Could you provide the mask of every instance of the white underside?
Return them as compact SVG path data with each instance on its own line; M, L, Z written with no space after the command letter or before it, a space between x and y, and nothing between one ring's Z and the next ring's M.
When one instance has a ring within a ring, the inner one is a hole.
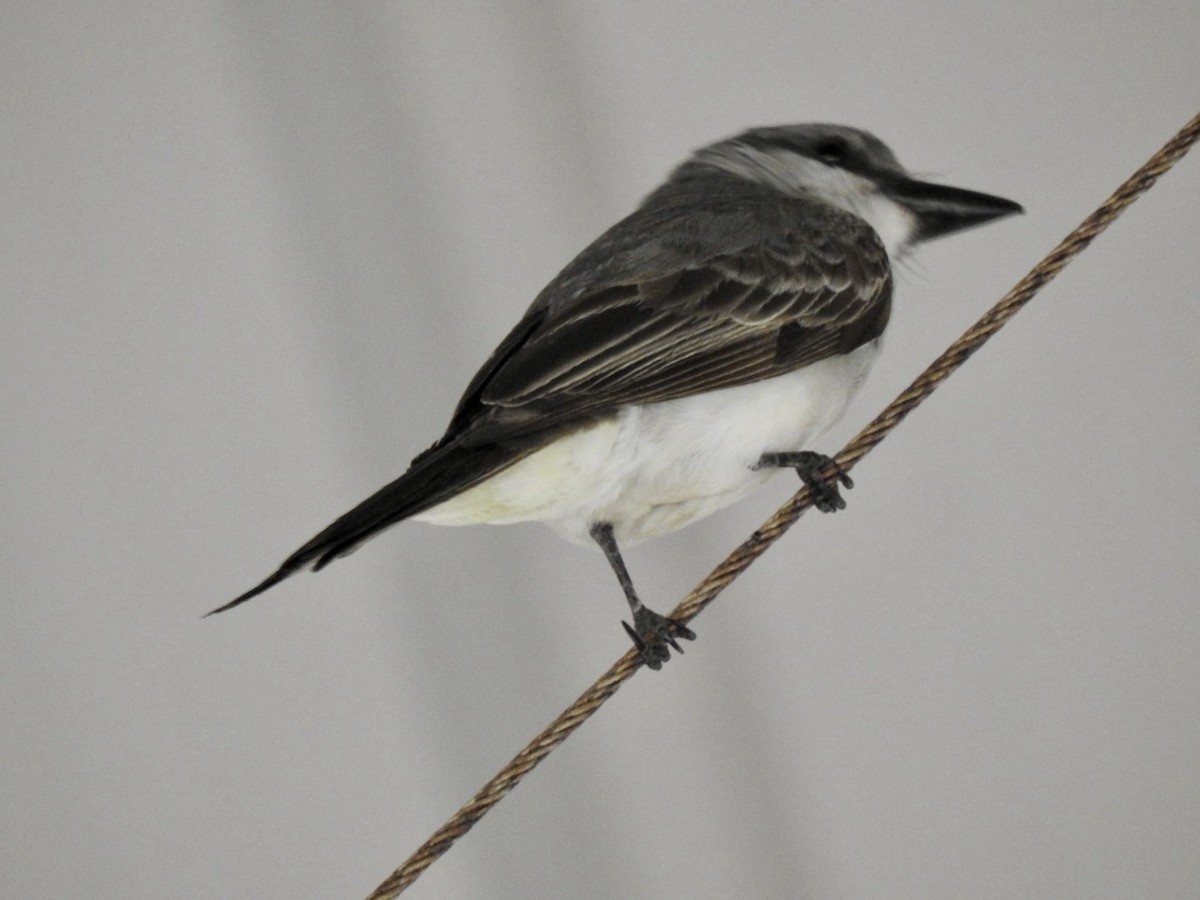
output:
M833 357L773 379L651 405L624 408L613 417L555 441L493 477L413 518L441 525L543 521L573 541L589 543L588 527L597 522L611 522L618 542L624 544L672 532L747 495L775 474L774 470L753 468L764 453L810 449L814 440L838 420L865 377L880 347L877 340L843 356Z

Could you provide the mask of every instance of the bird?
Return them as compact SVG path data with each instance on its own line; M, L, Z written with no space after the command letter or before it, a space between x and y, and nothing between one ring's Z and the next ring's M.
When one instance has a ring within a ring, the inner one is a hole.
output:
M446 525L542 521L573 542L596 545L604 553L624 593L633 622L621 622L647 666L657 669L695 632L641 603L619 548L670 533L741 499L784 470L796 471L825 513L845 507L839 488L853 485L831 458L812 449L817 439L839 420L876 359L892 309L892 264L918 244L1023 211L1013 200L912 178L884 142L864 130L843 125L811 123L757 127L693 151L634 211L600 235L550 281L468 384L443 435L394 480L325 527L258 584L207 615L230 610L304 569L317 571L403 519Z

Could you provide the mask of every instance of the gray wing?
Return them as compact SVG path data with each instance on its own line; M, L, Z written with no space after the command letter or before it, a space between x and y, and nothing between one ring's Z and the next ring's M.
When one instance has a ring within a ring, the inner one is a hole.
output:
M828 208L741 203L727 212L677 210L671 215L631 216L596 242L550 284L470 384L440 445L452 439L472 444L522 439L607 415L624 405L652 403L770 378L860 346L881 334L890 313L891 281L887 253L870 227L855 217Z

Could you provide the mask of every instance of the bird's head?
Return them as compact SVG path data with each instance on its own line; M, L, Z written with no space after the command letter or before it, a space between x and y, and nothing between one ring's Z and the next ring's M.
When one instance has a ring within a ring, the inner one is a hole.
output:
M884 142L863 130L832 124L803 124L757 128L702 148L678 171L682 173L705 167L714 168L772 188L788 196L829 204L867 220L879 235L891 256L910 244L935 238L1023 211L1019 203L984 193L921 181L910 177Z

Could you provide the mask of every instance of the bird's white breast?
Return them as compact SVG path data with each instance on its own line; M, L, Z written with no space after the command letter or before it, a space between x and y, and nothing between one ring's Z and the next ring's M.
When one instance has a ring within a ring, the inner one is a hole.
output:
M671 532L740 499L770 478L774 471L753 468L763 453L806 449L840 418L878 352L878 340L845 355L832 357L776 378L650 405L624 408L611 418L563 437L480 484L415 517L438 524L503 523L530 520L544 521L571 539L587 544L589 525L600 520L612 523L617 540L623 544Z

